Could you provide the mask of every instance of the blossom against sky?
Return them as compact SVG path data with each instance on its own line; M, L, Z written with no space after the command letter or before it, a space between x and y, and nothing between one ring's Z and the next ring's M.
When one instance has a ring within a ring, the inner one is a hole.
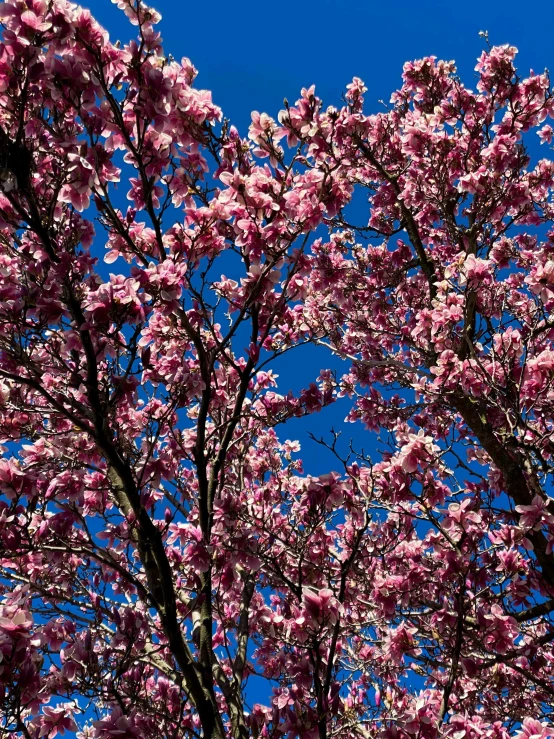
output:
M184 2L180 0L157 0L151 3L162 15L160 29L164 39L164 49L178 59L185 54L199 70L197 85L213 91L214 100L232 122L246 132L252 110L266 111L274 116L282 106L283 97L296 101L300 89L315 84L318 96L327 104L337 104L344 89L354 76L362 77L368 89L365 100L377 110L379 99L388 102L391 92L399 86L402 67L406 61L431 55L456 62L461 76L469 87L476 59L485 45L478 32L486 30L493 45L508 43L519 48L518 67L523 74L531 68L541 73L545 66L554 69L554 47L551 40L554 23L554 5L531 0L523 4L514 0L467 0L463 3L440 0L388 0L283 0L279 3L262 3L251 0L199 2ZM85 3L114 38L128 39L129 30L125 16L108 0L89 0Z

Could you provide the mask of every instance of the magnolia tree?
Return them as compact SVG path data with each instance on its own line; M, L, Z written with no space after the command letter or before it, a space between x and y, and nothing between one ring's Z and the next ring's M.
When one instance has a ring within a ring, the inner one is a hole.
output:
M155 12L136 0L117 1L139 34L127 45L114 44L88 11L62 0L11 0L0 5L0 427L4 454L0 464L0 708L3 738L48 739L64 733L84 739L180 738L397 739L545 737L554 735L554 504L552 493L554 404L554 162L529 156L553 138L554 101L547 74L518 77L512 46L489 48L478 61L476 92L461 84L453 64L429 58L405 65L402 86L382 113L364 114L361 80L348 84L342 109L324 108L311 87L274 119L254 112L247 139L225 120L207 92L193 87L193 64L163 56ZM340 396L350 398L348 421L366 426L369 456L324 436L326 475L306 476L285 425L289 419L314 413ZM328 367L295 394L278 394L273 361L308 343L328 346ZM366 211L348 204L356 192L365 193Z

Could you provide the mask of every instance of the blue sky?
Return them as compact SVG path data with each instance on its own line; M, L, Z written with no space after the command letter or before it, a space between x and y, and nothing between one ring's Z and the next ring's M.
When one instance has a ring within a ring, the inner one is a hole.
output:
M345 86L353 76L360 76L369 88L366 97L368 109L376 109L379 98L387 100L398 85L403 62L427 55L456 60L460 74L470 88L476 58L484 45L478 31L488 30L492 44L510 43L520 48L520 71L554 69L554 45L552 39L554 24L554 4L529 0L525 3L505 0L450 2L442 0L383 0L282 0L278 2L263 2L251 0L219 0L188 2L180 0L149 0L162 14L161 30L167 52L178 58L188 55L199 71L197 86L213 90L214 98L234 124L244 130L249 123L251 110L263 110L274 115L280 110L284 96L294 101L300 89L315 84L318 94L326 104L336 104ZM125 40L133 33L122 13L108 0L84 0L83 5L89 7L114 38Z

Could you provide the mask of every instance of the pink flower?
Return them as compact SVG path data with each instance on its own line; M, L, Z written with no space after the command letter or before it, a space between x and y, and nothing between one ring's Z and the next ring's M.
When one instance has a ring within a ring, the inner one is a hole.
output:
M463 285L467 283L469 287L476 287L478 284L490 282L492 277L491 272L491 261L477 258L471 253L465 260L462 271L459 278L459 284Z
M75 731L77 727L71 715L71 706L53 707L45 706L42 710L42 715L35 719L34 723L40 727L38 737L48 737L48 739L53 739L57 734L64 735L66 731Z
M535 496L530 505L518 505L514 508L520 514L519 524L522 529L529 530L539 530L545 524L554 525L554 516L547 511L546 501L539 496Z
M551 144L554 135L554 131L550 125L544 125L537 133L537 134L541 140L541 144L548 143L546 144Z
M316 591L306 588L303 591L303 604L305 612L310 621L318 623L328 622L332 624L336 623L342 609L336 598L331 590L326 588Z
M548 737L554 736L554 728L547 726L547 724L539 722L538 720L530 718L524 718L521 729L516 736L519 739L545 739Z
M22 635L28 633L33 624L33 619L30 612L23 610L18 610L12 615L8 615L12 609L0 609L0 613L4 613L6 615L0 616L0 629L14 638Z
M276 127L275 121L265 113L260 113L257 111L252 111L251 116L252 122L249 128L249 138L256 143L265 142L268 137L271 137Z
M423 429L419 430L418 434L408 434L407 441L402 447L398 458L404 471L408 473L412 473L416 471L420 464L428 463L436 454L439 450L438 446L434 444L432 437L425 436Z

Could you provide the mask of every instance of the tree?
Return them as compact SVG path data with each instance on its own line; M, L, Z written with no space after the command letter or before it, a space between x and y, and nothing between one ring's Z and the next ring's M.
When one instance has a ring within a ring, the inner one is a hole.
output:
M554 102L547 74L518 77L511 46L488 48L479 59L477 93L464 88L453 65L429 58L405 65L402 87L380 115L363 113L363 82L353 79L341 109L324 108L310 87L278 119L254 112L248 140L241 137L204 90L195 89L193 64L163 56L156 13L138 0L116 2L138 29L137 39L120 48L85 10L62 0L13 0L0 6L4 27L0 55L0 425L5 457L0 462L0 671L2 736L34 738L66 733L97 739L144 737L433 739L437 737L545 737L554 735L554 504L552 497L554 398L554 256L553 161L530 162L535 137L550 145ZM338 433L318 439L339 472L305 476L295 442L284 440L280 425L332 403L339 395L353 398L348 421L366 424L371 454L344 447ZM277 394L274 361L308 343L327 346L345 370L324 370L298 394ZM354 192L366 190L370 210L364 222L349 203ZM97 261L100 246L118 272L107 276ZM130 187L126 212L116 185L125 179Z

